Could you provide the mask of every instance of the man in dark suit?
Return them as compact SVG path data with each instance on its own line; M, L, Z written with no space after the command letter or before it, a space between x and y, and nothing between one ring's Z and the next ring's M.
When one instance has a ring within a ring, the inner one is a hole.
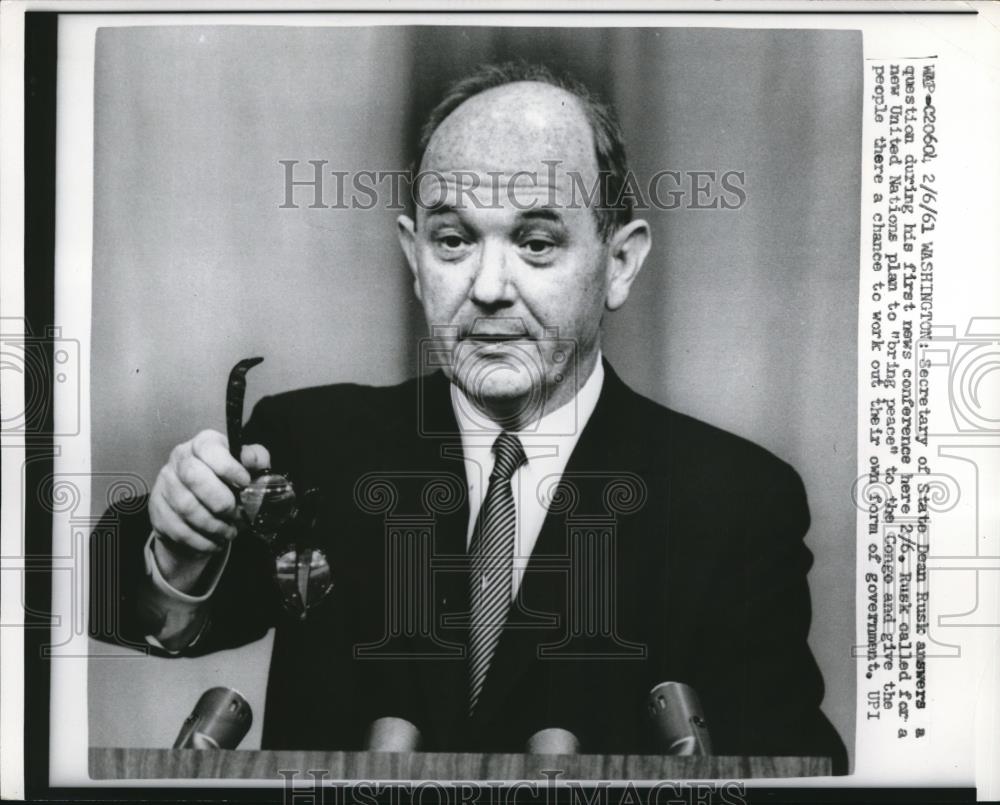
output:
M390 716L414 724L428 750L522 751L529 737L545 729L565 729L586 752L652 752L642 709L650 687L667 679L688 684L701 696L716 754L833 756L836 768L844 768L844 745L820 711L823 681L808 648L810 554L802 541L810 522L804 490L795 470L757 446L660 406L629 390L600 355L601 316L622 306L650 247L649 227L633 216L624 187L625 155L615 117L583 89L534 68L494 66L456 85L432 114L421 143L415 214L399 218L399 235L432 336L422 351L442 369L390 389L342 385L291 392L260 401L248 425L240 462L231 456L224 436L207 430L174 449L145 506L120 515L121 551L118 637L144 639L164 652L194 655L247 643L277 626L262 743L273 748L360 748L373 721ZM308 538L323 548L333 569L334 590L302 619L282 607L270 547L250 534L232 487L242 488L265 466L286 472L299 490L318 489L318 506Z

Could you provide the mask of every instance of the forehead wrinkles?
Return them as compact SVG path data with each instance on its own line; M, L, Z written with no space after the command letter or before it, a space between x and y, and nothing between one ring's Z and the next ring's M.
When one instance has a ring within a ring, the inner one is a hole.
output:
M542 83L520 82L485 91L464 102L445 119L432 136L423 160L422 169L441 171L471 170L476 172L499 171L509 174L524 170L546 175L545 161L558 160L560 172L574 172L587 182L595 181L597 172L594 144L590 125L577 99L566 91Z
M581 198L582 191L570 176L558 168L551 172L545 171L538 175L518 175L498 172L485 176L473 171L459 175L455 171L432 175L426 173L417 188L421 206L427 212L441 205L452 208L462 216L481 217L491 211L499 211L507 218L516 213L545 208L568 212L579 209L582 215L589 215Z

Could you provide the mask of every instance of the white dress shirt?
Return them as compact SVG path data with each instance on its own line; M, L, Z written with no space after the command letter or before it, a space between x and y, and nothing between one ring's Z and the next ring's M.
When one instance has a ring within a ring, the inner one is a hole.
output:
M545 519L551 499L582 431L595 409L604 381L603 364L599 353L593 370L574 398L559 408L549 412L520 431L513 432L521 441L527 460L515 472L511 480L516 513L514 568L512 599L516 594ZM489 478L495 462L492 447L502 429L476 410L469 399L455 384L451 385L452 404L460 432L468 487L469 515L467 534L467 548L471 543L476 521L487 491Z

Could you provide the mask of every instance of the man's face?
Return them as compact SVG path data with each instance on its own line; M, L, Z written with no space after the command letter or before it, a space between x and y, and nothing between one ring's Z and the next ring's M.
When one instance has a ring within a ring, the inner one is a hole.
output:
M599 235L593 211L583 203L598 177L591 130L574 96L544 83L522 82L488 90L466 101L444 120L431 139L420 169L429 176L422 183L415 223L405 216L400 218L400 238L414 274L416 292L422 303L430 330L451 357L446 373L483 411L525 424L569 401L592 370L599 347L599 328L613 268L608 246Z

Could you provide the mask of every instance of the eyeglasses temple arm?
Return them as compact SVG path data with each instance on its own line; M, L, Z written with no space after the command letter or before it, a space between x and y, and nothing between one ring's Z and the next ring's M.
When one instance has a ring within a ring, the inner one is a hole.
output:
M228 442L231 455L240 462L243 441L243 425L244 403L246 384L246 374L250 369L263 361L263 357L254 357L242 360L233 367L229 376L226 394L226 421Z

